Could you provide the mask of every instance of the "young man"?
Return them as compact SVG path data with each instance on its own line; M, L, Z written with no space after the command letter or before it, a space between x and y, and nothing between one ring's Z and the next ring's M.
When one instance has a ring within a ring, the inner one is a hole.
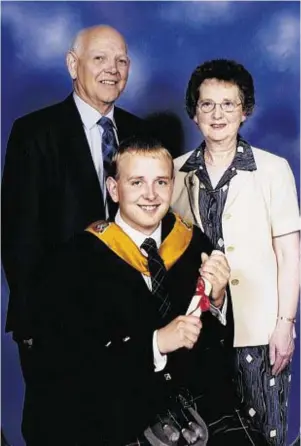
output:
M55 258L47 262L32 296L34 334L40 375L43 379L43 391L35 401L38 419L32 429L34 441L30 445L55 444L84 446L94 444L117 446L133 444L149 444L144 433L147 428L159 422L168 418L169 429L180 436L179 443L158 442L153 444L206 444L197 441L198 420L192 425L184 409L179 418L173 419L174 396L185 394L185 403L195 404L209 426L209 445L216 446L237 440L240 445L252 445L235 413L228 361L229 356L227 335L225 291L230 271L224 255L209 255L212 246L202 232L172 213L168 213L173 187L173 162L169 153L158 141L133 138L121 144L114 158L107 186L113 201L120 205L114 222L99 221L89 226L85 232L74 237ZM191 314L186 315L200 273L212 283L211 312L204 313L202 320ZM220 438L229 428L228 437ZM203 262L199 272L201 257Z

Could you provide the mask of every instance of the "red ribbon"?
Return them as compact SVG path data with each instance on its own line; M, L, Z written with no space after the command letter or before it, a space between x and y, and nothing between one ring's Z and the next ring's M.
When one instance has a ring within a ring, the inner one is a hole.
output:
M202 312L207 311L210 309L210 302L209 297L205 292L205 284L204 279L200 276L198 277L196 288L195 295L200 296L199 304L198 305L200 308Z

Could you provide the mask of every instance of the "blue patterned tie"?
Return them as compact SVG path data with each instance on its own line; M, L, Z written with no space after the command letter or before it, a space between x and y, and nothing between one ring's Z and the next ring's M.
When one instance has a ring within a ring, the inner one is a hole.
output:
M111 119L104 116L96 123L101 126L103 130L102 139L102 146L103 164L105 176L107 176L111 164L112 158L117 149L117 144L115 136L113 123Z
M140 247L147 252L148 256L148 268L150 273L152 286L152 294L158 298L160 306L159 307L159 311L162 317L165 317L169 310L171 305L169 300L167 291L164 284L167 272L163 261L158 252L155 240L152 238L146 238Z

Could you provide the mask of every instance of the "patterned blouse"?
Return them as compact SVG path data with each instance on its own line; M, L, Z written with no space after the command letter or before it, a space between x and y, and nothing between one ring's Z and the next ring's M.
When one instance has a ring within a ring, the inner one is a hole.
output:
M186 172L197 169L197 175L200 181L199 208L200 216L202 220L205 234L209 237L215 249L224 250L224 246L222 224L222 215L227 197L230 181L236 175L238 170L252 171L257 169L252 150L248 143L238 135L237 144L237 150L234 158L231 164L223 174L215 188L213 188L206 168L204 157L204 152L206 145L205 141L192 153L180 170Z

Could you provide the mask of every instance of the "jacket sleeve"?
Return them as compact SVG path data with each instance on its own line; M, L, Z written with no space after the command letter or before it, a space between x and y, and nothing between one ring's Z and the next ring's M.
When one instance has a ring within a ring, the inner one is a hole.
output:
M15 321L15 325L23 336L30 335L26 318L27 312L27 290L31 281L33 273L38 265L43 252L43 223L41 219L43 212L43 205L47 200L44 195L45 181L44 161L36 141L30 137L21 118L14 123L8 143L2 180L2 261L14 306L18 308L19 320Z

